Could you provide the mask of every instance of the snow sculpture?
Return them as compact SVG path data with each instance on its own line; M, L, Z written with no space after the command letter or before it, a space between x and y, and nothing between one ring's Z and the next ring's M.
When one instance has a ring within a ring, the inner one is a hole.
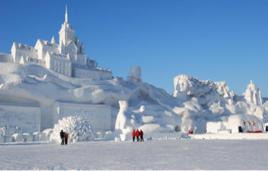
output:
M19 62L19 64L23 64L21 65L25 64L25 61L23 56L22 56Z
M175 77L173 82L174 84L174 91L173 95L174 97L178 97L180 93L184 93L185 95L189 95L190 92L189 91L192 86L193 88L192 82L190 81L192 78L192 77L185 75L180 75Z
M206 127L206 132L209 133L217 133L221 131L224 132L222 131L229 133L230 133L230 130L226 128L227 123L223 121L219 121L217 122L213 121L211 122L207 122Z
M145 111L145 106L143 105L141 105L139 109L139 111L142 115Z
M11 54L9 55L10 61L19 64L33 63L36 64L41 65L46 68L70 77L92 77L100 79L101 78L109 79L112 78L112 74L109 70L100 68L96 66L96 61L89 59L85 53L84 46L78 39L68 19L68 12L66 7L65 14L65 19L63 23L59 32L59 39L58 43L53 35L50 41L38 39L36 42L35 46L30 46L23 44L14 42L11 48Z
M210 81L204 80L199 80L190 76L186 75L178 75L173 79L174 89L173 96L180 99L184 101L190 99L188 98L194 97L198 98L199 102L204 105L215 101L219 99L221 95L217 92L217 85L214 83Z
M121 100L120 102L119 100L119 105L120 107L116 120L115 126L115 130L120 130L124 129L126 125L127 117L125 116L125 112L126 113L128 108L128 104L127 101L125 101Z
M260 106L263 104L262 99L261 92L252 81L252 79L247 87L246 91L245 89L244 97L247 102L247 103L252 104L254 104Z
M49 129L51 128L43 130L40 136L40 140L43 141L49 141L50 139L51 134L53 133L53 129Z
M7 131L6 127L1 127L0 130L0 136L5 136Z
M128 137L127 136L130 132L132 129L132 128L128 122L127 118L128 102L124 100L120 100L119 103L120 108L118 113L117 116L115 124L115 129L116 135L115 140L118 141L123 141L127 140Z
M31 134L27 133L23 133L22 135L23 139L23 142L29 142L33 141L33 136Z
M1 127L0 130L0 142L5 142L6 140L6 133L7 131L6 127Z
M251 115L243 114L234 114L227 117L220 121L214 122L216 121L208 122L207 123L207 128L206 126L207 133L216 133L223 132L230 133L249 132L263 132L263 122L255 116Z
M199 113L202 109L202 107L201 107L197 98L193 97L192 99L183 103L185 109L190 111L194 113Z
M181 131L184 133L188 133L193 131L193 123L191 117L191 113L187 110L183 112L181 120Z
M132 82L141 82L142 81L141 78L141 70L140 66L135 66L131 68L129 72L128 80Z
M41 133L39 132L33 132L32 137L34 142L35 141L40 141L41 137Z
M18 133L14 133L14 135L13 133L11 137L12 141L13 142L23 142L23 138L22 134Z
M268 114L268 101L266 101L263 105L265 112L267 112Z
M218 103L213 103L209 108L210 111L214 114L223 114L224 113L224 109L221 105L219 101Z
M71 116L63 118L62 119L58 121L58 122L54 127L52 135L50 136L50 140L51 142L60 143L61 141L59 134L61 130L68 133L69 135L69 141L73 143L80 141L89 141L94 140L95 137L88 120L81 116Z
M263 120L264 116L265 110L264 108L260 106L256 106L256 107L252 113L254 113L255 116L260 119Z
M173 111L181 116L181 131L184 133L195 133L193 132L199 133L204 132L206 125L206 120L205 116L208 114L205 114L202 108L199 103L197 98L192 98L192 99L183 103L184 107L177 107L173 109Z
M233 99L234 95L234 92L229 90L229 88L226 83L227 82L224 81L220 82L216 82L215 85L216 83L218 93L223 97L227 99Z
M227 82L214 82L206 80L199 80L190 76L184 75L179 75L175 77L173 81L174 85L174 89L173 96L181 100L182 101L186 101L192 98L193 97L197 98L199 102L199 104L206 108L209 108L212 104L220 102L224 104L229 100L232 104L235 94L231 91L229 91L229 89L226 83Z
M228 121L228 125L227 125L230 130L232 130L232 133L236 133L239 132L238 126L239 127L241 127L244 133L245 132L262 132L263 130L263 122L256 117L252 115L248 115L244 114L246 115L233 115L229 116Z

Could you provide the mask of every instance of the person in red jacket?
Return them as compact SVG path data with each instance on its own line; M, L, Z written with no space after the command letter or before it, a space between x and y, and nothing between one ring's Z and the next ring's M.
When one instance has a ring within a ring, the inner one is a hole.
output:
M135 131L135 135L138 143L140 140L140 133L138 129Z
M140 141L144 141L143 136L144 133L143 132L141 128L139 132L140 136Z
M134 143L135 141L136 133L134 128L132 131L132 137Z

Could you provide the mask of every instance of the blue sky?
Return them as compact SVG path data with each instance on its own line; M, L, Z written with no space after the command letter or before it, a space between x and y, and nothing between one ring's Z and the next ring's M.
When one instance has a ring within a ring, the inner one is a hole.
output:
M126 77L131 66L141 65L143 80L171 92L173 88L173 77L179 74L187 74L202 79L217 81L225 80L230 89L241 95L251 78L262 91L264 96L268 97L268 80L267 76L268 52L268 0L262 0L135 0L48 0L44 1L30 0L0 0L0 52L9 52L13 41L34 45L37 38L50 39L53 34L58 38L58 32L64 19L64 9L67 2L69 10L69 20L76 32L79 39L85 44L87 53L90 57L98 62L100 66L110 68L116 76Z

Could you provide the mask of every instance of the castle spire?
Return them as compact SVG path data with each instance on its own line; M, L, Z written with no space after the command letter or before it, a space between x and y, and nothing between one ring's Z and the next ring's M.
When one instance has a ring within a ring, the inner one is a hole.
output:
M68 23L68 8L66 3L65 10L65 22Z

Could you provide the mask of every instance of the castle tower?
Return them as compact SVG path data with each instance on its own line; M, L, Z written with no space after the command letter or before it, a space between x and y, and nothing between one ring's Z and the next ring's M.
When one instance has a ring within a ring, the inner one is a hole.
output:
M70 23L69 25L68 16L68 9L66 5L65 12L65 18L64 23L63 23L59 32L59 46L60 44L59 48L61 49L59 49L61 53L65 54L66 52L66 48L71 42L75 42L76 40L76 38L74 30L72 29Z

